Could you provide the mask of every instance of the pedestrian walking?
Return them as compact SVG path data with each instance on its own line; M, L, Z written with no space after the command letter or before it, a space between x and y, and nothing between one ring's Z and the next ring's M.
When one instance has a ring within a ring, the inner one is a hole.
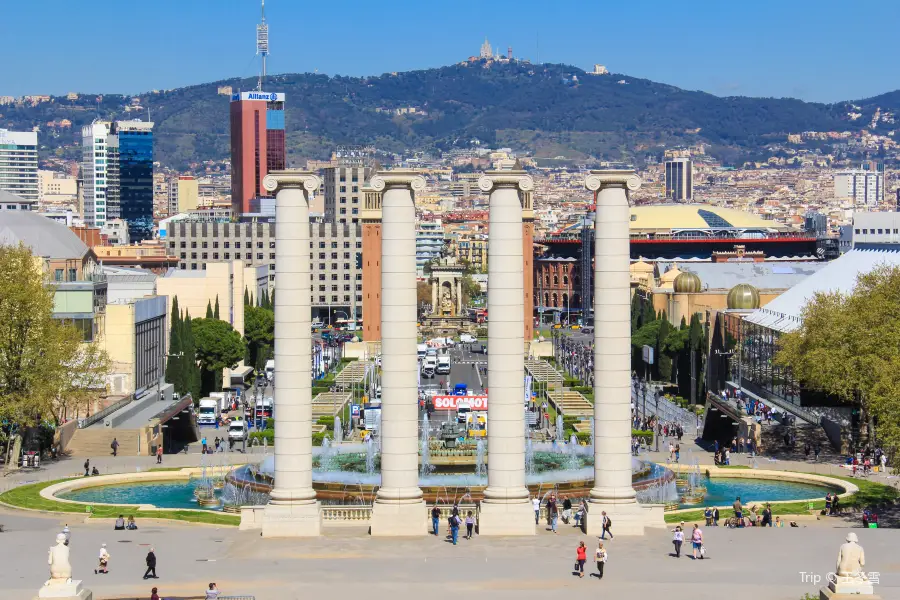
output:
M609 536L609 539L613 539L613 535L611 532L611 526L612 522L608 515L607 515L606 511L602 511L602 524L601 539L606 539L605 536L608 532Z
M697 524L694 524L691 537L693 558L696 560L698 558L703 560L705 551L703 547L703 538L702 531Z
M457 545L460 525L460 517L456 514L451 514L448 520L451 532L451 538L453 545Z
M584 577L584 567L586 560L586 547L584 541L580 541L578 546L576 550L576 555L575 570L579 575L580 579Z
M551 529L555 534L559 532L557 531L558 521L558 508L556 496L552 493L547 503L548 518Z
M604 566L607 561L608 557L608 553L603 544L599 541L598 546L595 552L595 556L596 566L598 572L596 576L600 579L602 579L604 574Z
M673 543L675 551L675 557L680 559L680 554L682 545L684 540L684 532L680 526L676 526L673 532Z
M107 545L103 543L100 550L98 560L99 558L99 564L97 569L94 570L95 574L108 574L108 563L110 559L110 555L107 549Z
M119 444L116 438L114 437L113 441L112 441L110 446L112 450L112 454L115 458L117 456L117 452L119 445Z
M440 510L435 502L431 510L431 514L433 534L435 536L439 536L439 528Z
M207 439L204 435L201 440L202 452L203 454L207 454L208 449L207 440Z
M150 600L160 600L160 598L158 594L158 589L157 587L153 587L151 591L151 593Z
M84 472L85 470L84 476L86 477L90 476L90 460L89 458L85 460L84 465Z
M162 464L163 449L161 444L157 446L156 453L156 459L157 464Z
M572 514L572 503L569 497L565 496L567 497L563 497L563 506L562 519L565 524L568 524L571 518Z
M147 568L144 574L143 578L146 579L151 577L154 578L158 578L156 573L156 569L157 559L153 548L151 547L147 555L145 560Z
M535 516L535 524L538 525L539 523L540 509L541 501L539 497L536 496L532 498L533 509Z
M65 536L65 545L68 546L70 542L70 530L68 524L65 524L64 528L63 528L62 532Z
M475 521L472 511L468 511L465 519L466 531L466 539L471 539L473 534L474 527Z
M815 462L818 462L822 447L820 443L816 443L814 450L814 458Z

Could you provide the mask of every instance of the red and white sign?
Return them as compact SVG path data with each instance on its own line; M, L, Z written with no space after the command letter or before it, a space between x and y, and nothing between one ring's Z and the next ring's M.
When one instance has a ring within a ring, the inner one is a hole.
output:
M480 411L486 411L488 408L488 396L484 395L470 396L438 395L433 397L435 410L457 410L460 401L468 404L471 410Z

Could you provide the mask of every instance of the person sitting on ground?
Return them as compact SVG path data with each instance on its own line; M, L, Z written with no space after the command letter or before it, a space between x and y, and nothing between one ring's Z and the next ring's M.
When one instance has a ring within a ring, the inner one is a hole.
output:
M125 530L125 521L124 516L120 514L118 518L116 519L114 527L114 530Z
M781 520L779 515L775 517L774 527L779 528L783 527L785 522Z
M134 518L131 514L128 518L127 522L126 529L131 530L137 530L138 528Z
M92 468L91 475L94 476L99 476L100 474L100 473L97 467L95 466L93 467Z

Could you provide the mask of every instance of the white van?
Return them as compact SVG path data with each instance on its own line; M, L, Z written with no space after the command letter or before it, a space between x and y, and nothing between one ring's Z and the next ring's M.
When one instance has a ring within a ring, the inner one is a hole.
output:
M465 333L460 335L460 342L463 343L469 344L470 343L474 343L478 340L475 336L470 334Z
M426 344L418 344L417 347L417 358L421 360L422 359L426 356L428 348Z
M434 377L437 365L437 361L435 357L430 356L426 356L423 360L421 371L422 376L426 378L430 378Z
M246 441L249 435L246 421L239 419L238 420L234 420L229 424L228 431L228 438L231 443Z
M436 374L451 374L451 360L449 355L443 355L438 357L437 356Z

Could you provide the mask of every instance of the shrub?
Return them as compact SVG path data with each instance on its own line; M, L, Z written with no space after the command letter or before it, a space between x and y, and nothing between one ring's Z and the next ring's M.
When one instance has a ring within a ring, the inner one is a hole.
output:
M326 436L325 432L320 433L312 433L312 446L321 446L323 441Z
M269 446L274 445L274 430L270 429L268 429L261 431L255 431L250 433L249 439L251 444L257 439L261 446L265 440Z
M640 430L632 429L632 436L638 438L639 440L643 440L648 442L653 439L653 432L648 430L649 431L644 431Z
M576 436L579 443L590 443L590 431L580 432L576 433Z
M326 425L328 427L333 427L334 425L335 417L330 415L324 415L319 417L317 421L318 424Z
M272 417L266 419L265 425L264 429L269 430L274 430L275 425L275 421Z

